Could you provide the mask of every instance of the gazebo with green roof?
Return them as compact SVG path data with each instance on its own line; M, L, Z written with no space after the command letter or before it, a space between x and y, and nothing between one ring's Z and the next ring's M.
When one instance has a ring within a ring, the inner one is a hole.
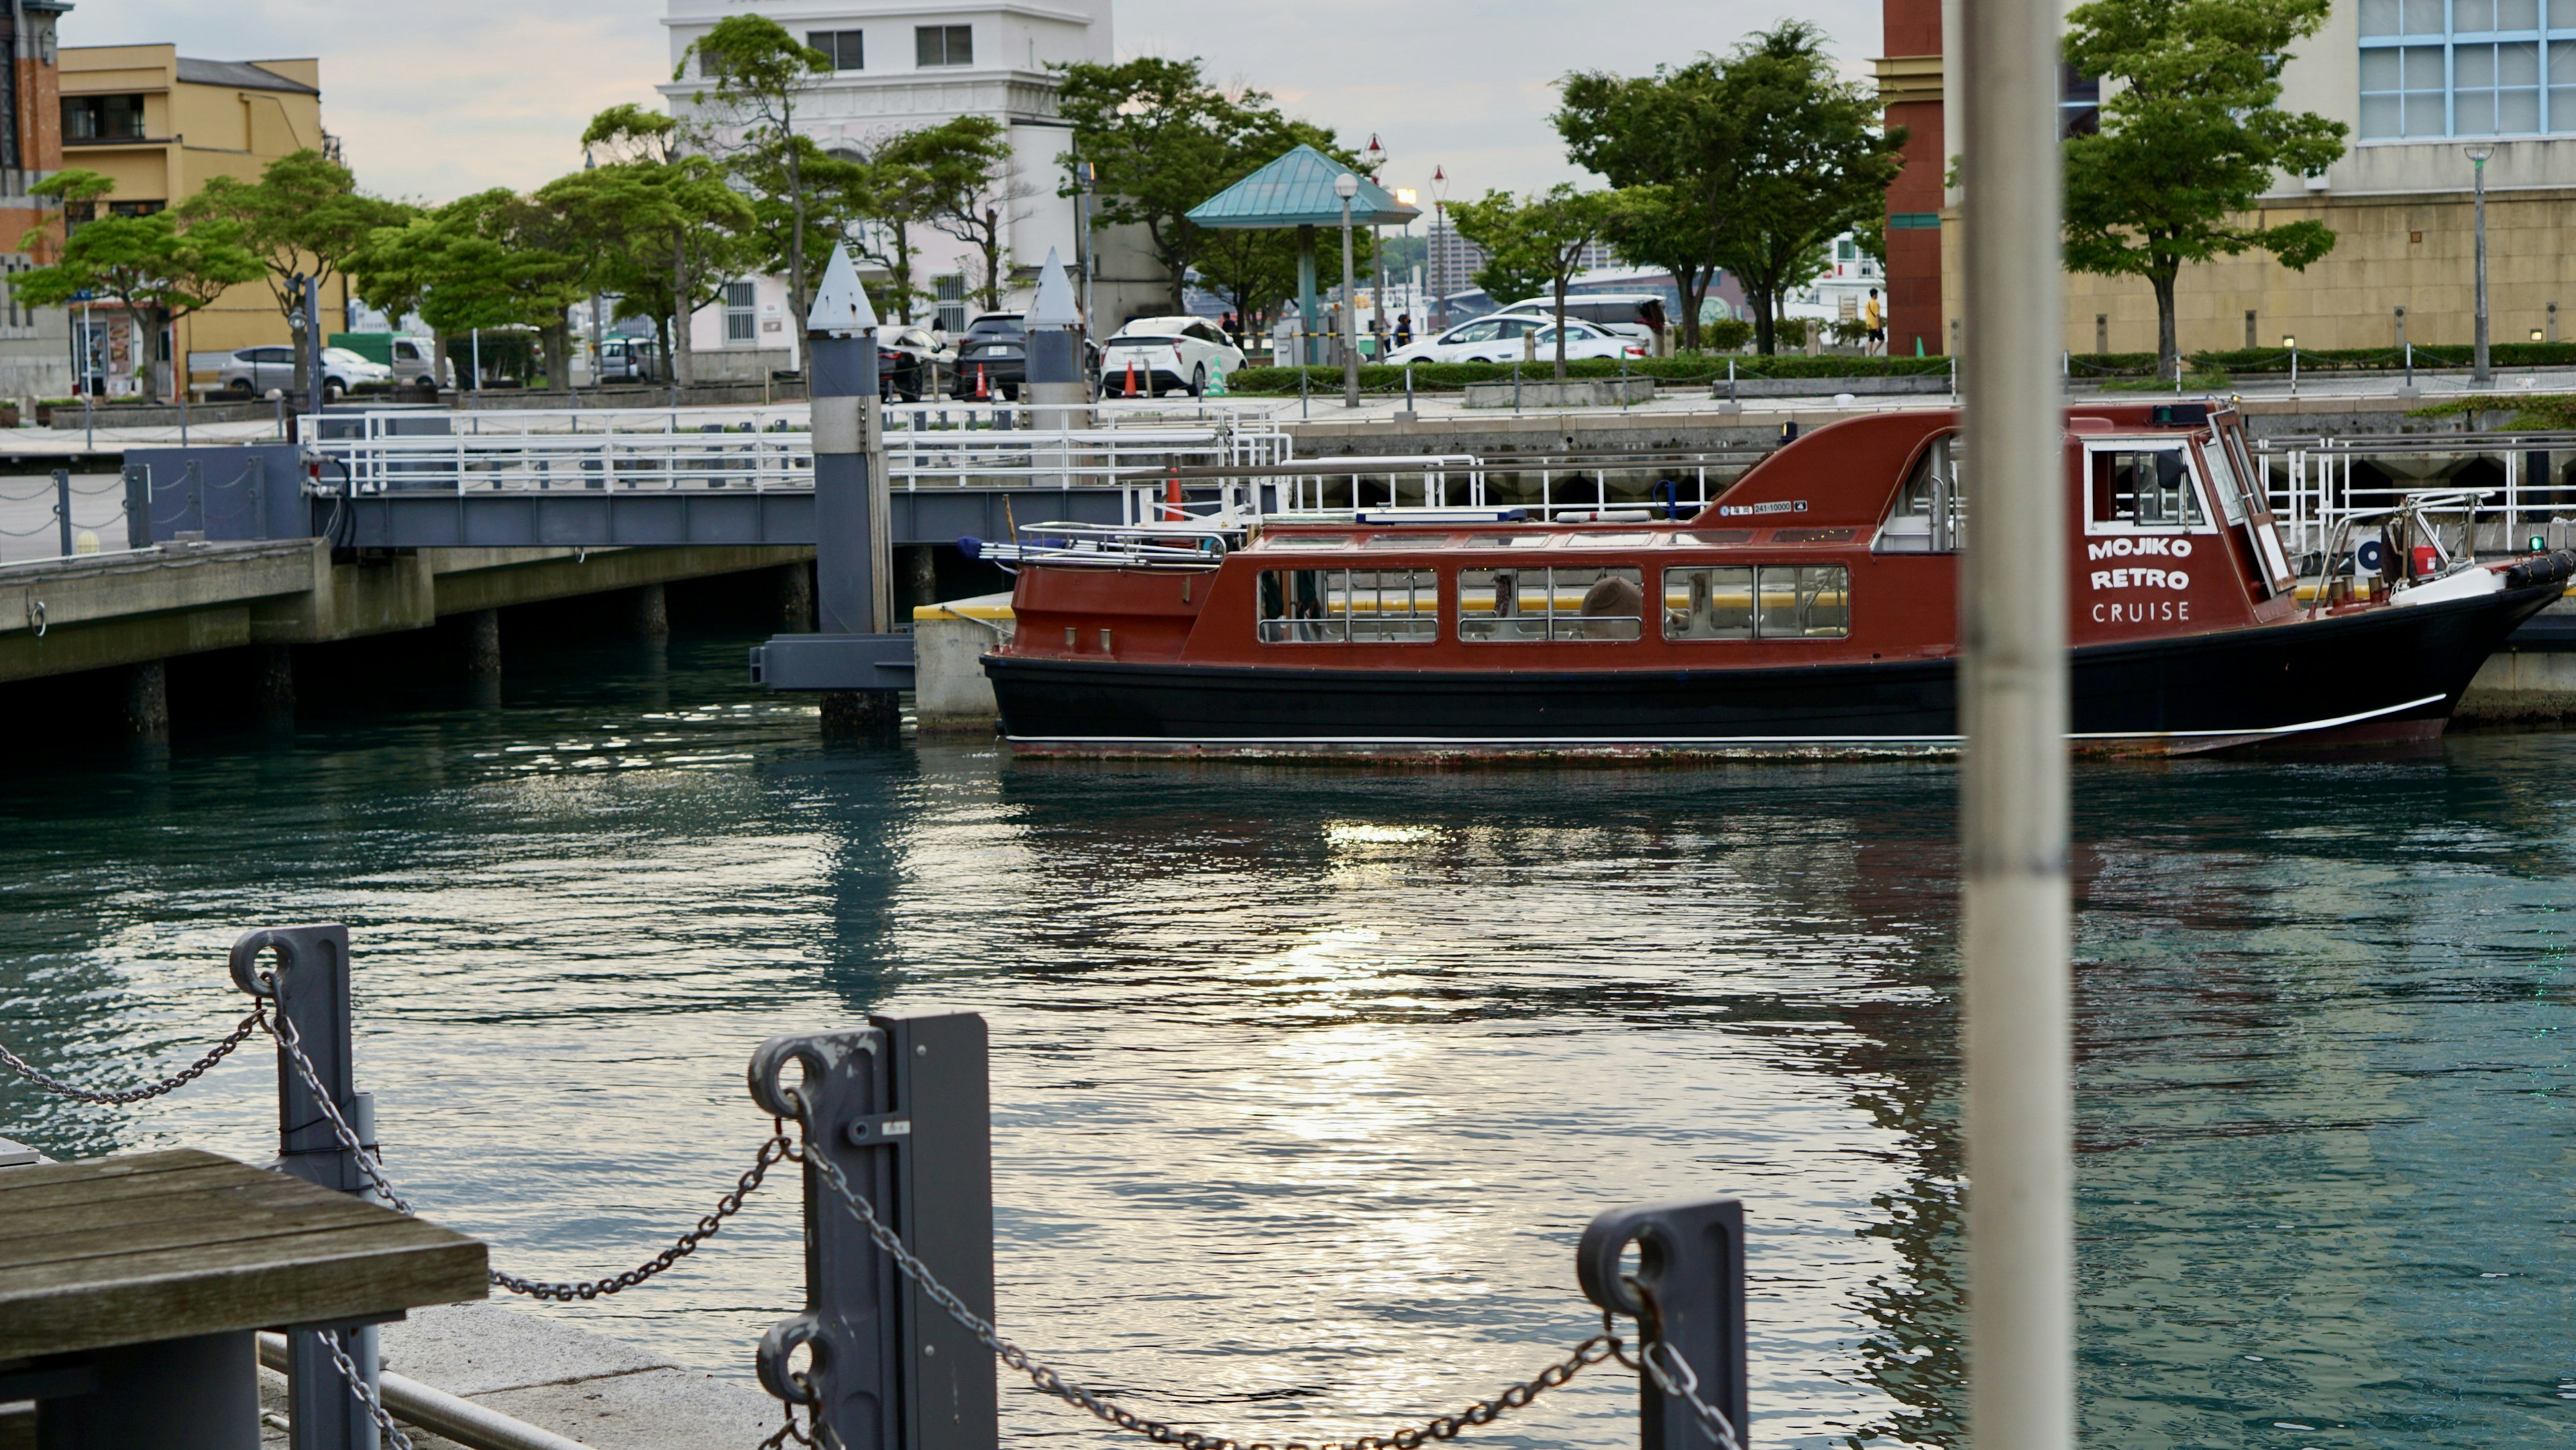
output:
M1348 172L1358 177L1358 191L1350 204L1352 225L1404 225L1419 215L1418 209L1398 201L1391 193L1308 145L1301 144L1185 214L1188 221L1210 229L1298 228L1298 279L1303 361L1311 365L1319 362L1320 317L1316 285L1316 228L1341 224L1343 204L1333 188L1336 178Z

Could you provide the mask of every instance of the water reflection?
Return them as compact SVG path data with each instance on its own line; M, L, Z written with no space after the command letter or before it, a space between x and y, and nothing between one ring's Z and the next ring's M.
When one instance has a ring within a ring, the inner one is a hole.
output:
M0 797L0 1023L45 1062L167 1062L230 1024L219 952L245 922L340 917L358 931L362 1073L379 1092L397 1180L518 1272L558 1277L622 1267L705 1208L765 1127L741 1094L740 1064L761 1037L906 1008L979 1009L993 1022L1002 1317L1016 1336L1153 1411L1245 1433L1379 1429L1517 1380L1592 1328L1569 1272L1575 1233L1603 1205L1737 1191L1751 1206L1758 1433L1764 1445L1958 1441L1953 778L1927 765L1432 775L1228 767L1012 767L982 747L822 750L808 712L742 694L735 643L680 640L658 678L649 657L513 673L505 710L432 711L307 728L289 749L180 749L163 770L16 781ZM2460 739L2439 759L2398 765L2089 767L2078 775L2084 1431L2096 1445L2519 1444L2566 1432L2566 1218L2569 988L2562 952L2570 742L2537 736ZM729 1373L798 1291L793 1200L780 1196L651 1290L564 1312ZM224 1069L173 1100L114 1114L0 1088L0 1115L51 1151L94 1154L185 1140L251 1158L268 1150L263 1066ZM1478 1438L1511 1445L1624 1444L1634 1432L1631 1384L1592 1375ZM1016 1390L1004 1396L1010 1437L1107 1443L1107 1433Z

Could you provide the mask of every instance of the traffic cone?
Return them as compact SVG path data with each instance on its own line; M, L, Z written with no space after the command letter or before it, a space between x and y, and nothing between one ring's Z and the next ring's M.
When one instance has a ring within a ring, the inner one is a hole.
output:
M1183 506L1182 484L1176 475L1167 479L1166 502L1166 521L1178 522L1184 520L1186 516Z
M1137 384L1134 360L1132 356L1126 361L1124 397L1132 399L1137 396Z
M985 366L979 364L977 368L977 381L975 396L978 400L989 400L990 394Z

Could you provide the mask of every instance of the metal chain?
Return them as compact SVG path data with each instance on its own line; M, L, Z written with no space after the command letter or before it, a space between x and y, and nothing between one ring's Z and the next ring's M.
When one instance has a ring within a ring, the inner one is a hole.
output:
M752 1165L739 1176L734 1187L719 1198L713 1210L699 1219L696 1226L644 1264L606 1278L582 1282L547 1282L526 1280L493 1271L489 1281L505 1290L530 1297L560 1301L589 1300L621 1292L669 1269L720 1230L724 1221L740 1211L747 1196L760 1186L771 1166L794 1155L794 1145L782 1128L761 1146Z
M1038 1389L1122 1429L1183 1450L1417 1450L1428 1441L1450 1441L1466 1428L1488 1424L1508 1411L1523 1408L1547 1390L1564 1385L1583 1369L1617 1355L1621 1341L1610 1333L1591 1336L1526 1381L1511 1385L1490 1399L1479 1400L1457 1412L1383 1434L1338 1441L1247 1442L1183 1429L1145 1417L1074 1383L998 1334L997 1329L950 1291L852 1189L839 1167L810 1146L814 1135L807 1122L807 1145L796 1155L814 1169L877 1245L921 1292L1011 1368L1028 1377Z
M1698 1394L1698 1380L1695 1372L1667 1340L1652 1340L1643 1345L1640 1356L1644 1371L1666 1395L1683 1400L1703 1433L1722 1450L1741 1450L1741 1446L1727 1417Z
M300 1033L289 1018L281 1014L270 1029L287 1053L292 1066L307 1087L342 1146L387 1203L404 1214L416 1216L414 1208L394 1190L382 1172L378 1155L364 1146L321 1081L319 1072L300 1046Z
M95 1105L125 1105L150 1099L169 1093L199 1077L236 1049L252 1033L267 1025L263 1005L243 1020L236 1029L196 1061L175 1074L143 1087L119 1091L97 1091L83 1088L48 1075L32 1066L4 1045L0 1045L0 1064L34 1085L50 1092Z
M335 1367L354 1395L367 1410L385 1439L400 1450L415 1450L413 1443L395 1423L384 1407L374 1387L369 1385L351 1358L341 1346L339 1334L325 1331L319 1336Z

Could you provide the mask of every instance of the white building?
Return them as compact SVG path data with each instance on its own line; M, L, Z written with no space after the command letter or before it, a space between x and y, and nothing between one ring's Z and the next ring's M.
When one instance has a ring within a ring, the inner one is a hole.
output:
M1051 248L1067 259L1082 257L1075 200L1064 196L1071 129L1056 117L1054 64L1113 60L1110 0L994 0L946 5L867 0L765 0L759 10L835 62L799 101L796 127L827 151L865 157L893 135L977 113L1007 126L1013 159L1003 187L1004 308L1024 306L1037 268ZM691 330L693 351L793 350L799 333L781 279L744 279L723 304L700 311ZM915 283L934 297L914 308L913 321L959 331L977 310L969 295L980 282L981 258L969 244L929 227L914 227ZM742 0L669 0L665 21L673 66L717 21L746 11ZM1132 280L1167 291L1159 278L1130 279L1140 260L1111 236L1094 266L1101 285L1093 313L1105 331L1127 314L1117 303ZM693 76L658 87L676 115L696 113L690 96L701 87ZM699 376L721 376L721 358Z

